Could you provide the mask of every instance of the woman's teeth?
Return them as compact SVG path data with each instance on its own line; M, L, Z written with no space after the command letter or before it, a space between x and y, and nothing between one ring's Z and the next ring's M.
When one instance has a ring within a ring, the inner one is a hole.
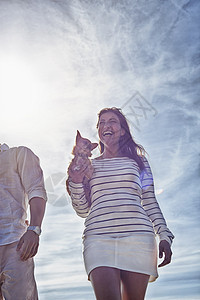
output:
M103 136L110 135L114 134L110 131L107 131L103 133Z

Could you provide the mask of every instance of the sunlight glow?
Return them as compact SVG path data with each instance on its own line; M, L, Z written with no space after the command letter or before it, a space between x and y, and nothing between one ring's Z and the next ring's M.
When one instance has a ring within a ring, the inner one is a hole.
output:
M1 56L0 65L0 97L2 105L1 105L4 116L7 116L17 119L23 115L30 112L35 109L37 103L41 98L41 88L37 74L33 66L33 65L26 63L26 60L20 57L11 56L7 56L3 55L5 56Z

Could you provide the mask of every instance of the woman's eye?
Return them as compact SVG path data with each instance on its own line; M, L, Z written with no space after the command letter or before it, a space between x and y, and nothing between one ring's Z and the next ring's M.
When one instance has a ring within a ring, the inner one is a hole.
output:
M105 126L105 124L109 124L107 125L111 124L110 125L118 123L116 120L108 120L110 121L105 122L107 121L101 121L99 122L99 126Z

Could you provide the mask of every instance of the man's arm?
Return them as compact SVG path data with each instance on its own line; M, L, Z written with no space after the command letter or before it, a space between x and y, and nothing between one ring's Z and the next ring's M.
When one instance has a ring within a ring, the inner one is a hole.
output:
M26 260L36 255L38 249L39 243L39 235L34 232L35 231L29 230L21 237L21 238L17 246L17 251L20 251L20 254L21 260L25 261ZM29 200L30 207L30 226L41 226L44 215L46 204L46 200L43 199L39 197L34 197Z

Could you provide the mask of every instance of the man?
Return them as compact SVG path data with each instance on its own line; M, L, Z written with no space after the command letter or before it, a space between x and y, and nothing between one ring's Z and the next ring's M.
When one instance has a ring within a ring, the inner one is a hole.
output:
M36 285L34 275L34 266L33 257L37 252L39 244L39 236L41 232L41 226L45 210L46 202L47 198L44 186L43 173L39 163L38 157L29 149L25 147L19 147L9 148L6 144L0 145L0 295L0 299L13 300L37 300L38 298ZM26 221L28 204L30 205L30 225L28 226Z

